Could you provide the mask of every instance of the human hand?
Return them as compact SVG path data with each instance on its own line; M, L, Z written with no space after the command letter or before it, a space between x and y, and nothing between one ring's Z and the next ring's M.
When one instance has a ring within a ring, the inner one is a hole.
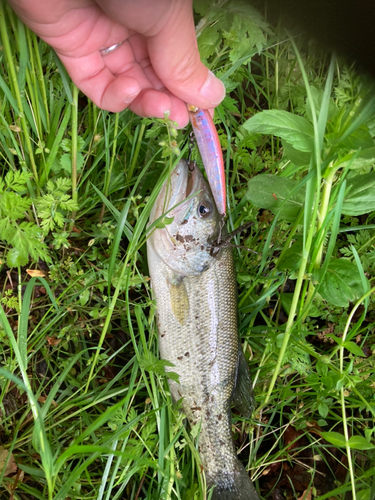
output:
M205 109L217 106L225 96L225 87L200 61L195 34L191 0L8 0L10 4L22 21L44 40L53 47L76 85L99 107L114 112L119 112L127 107L140 116L163 118L165 111L169 110L171 119L177 121L181 128L188 123L187 102ZM122 42L118 48L106 55L101 49L113 46Z

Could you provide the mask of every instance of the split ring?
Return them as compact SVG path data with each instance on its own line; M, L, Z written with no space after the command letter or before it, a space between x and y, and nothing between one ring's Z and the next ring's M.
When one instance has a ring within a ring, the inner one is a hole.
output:
M103 48L99 50L100 54L103 56L107 55L113 52L117 49L122 45L124 41L119 42L109 47Z

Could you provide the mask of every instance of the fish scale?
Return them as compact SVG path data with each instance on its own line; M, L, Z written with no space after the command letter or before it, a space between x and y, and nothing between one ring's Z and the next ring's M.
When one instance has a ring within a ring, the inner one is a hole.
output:
M193 182L192 193L197 192L191 201L180 204L188 195L189 174L186 162L181 162L172 174L168 191L165 186L159 195L150 217L150 223L160 217L168 205L168 216L173 218L173 222L164 228L156 229L148 239L147 246L149 268L153 293L156 299L160 357L175 365L165 369L179 374L179 382L168 379L173 401L182 400L182 408L191 426L199 425L198 449L205 473L208 488L215 486L212 498L216 500L259 500L258 496L245 470L236 455L232 437L230 405L235 392L236 379L243 355L240 349L238 333L236 277L231 249L223 247L217 252L212 253L212 242L218 235L220 219L207 184L199 170L193 171ZM251 383L245 362L245 378L247 395L246 410L252 406ZM199 208L202 203L212 211L206 220L199 217ZM165 200L168 192L170 199L166 205Z

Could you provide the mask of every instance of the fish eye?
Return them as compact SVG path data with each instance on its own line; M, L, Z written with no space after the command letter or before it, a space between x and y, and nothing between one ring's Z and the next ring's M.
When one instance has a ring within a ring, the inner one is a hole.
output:
M211 208L209 204L205 201L204 201L200 203L198 209L198 213L201 218L207 218L211 213Z

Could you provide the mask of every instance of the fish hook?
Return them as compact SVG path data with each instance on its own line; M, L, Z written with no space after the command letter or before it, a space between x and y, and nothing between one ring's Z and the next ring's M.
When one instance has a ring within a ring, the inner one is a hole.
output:
M222 216L220 223L219 235L217 241L213 243L211 248L211 252L210 252L212 256L216 256L220 248L225 247L229 247L236 248L245 249L253 253L257 254L259 253L247 247L230 243L231 239L238 234L249 228L249 227L253 225L253 222L249 222L241 226L230 233L228 235L225 239L222 239L222 230L224 226L224 216Z
M190 166L192 153L193 148L195 145L195 136L193 131L192 130L189 134L189 150L187 162ZM190 167L189 168L189 170L191 170Z

